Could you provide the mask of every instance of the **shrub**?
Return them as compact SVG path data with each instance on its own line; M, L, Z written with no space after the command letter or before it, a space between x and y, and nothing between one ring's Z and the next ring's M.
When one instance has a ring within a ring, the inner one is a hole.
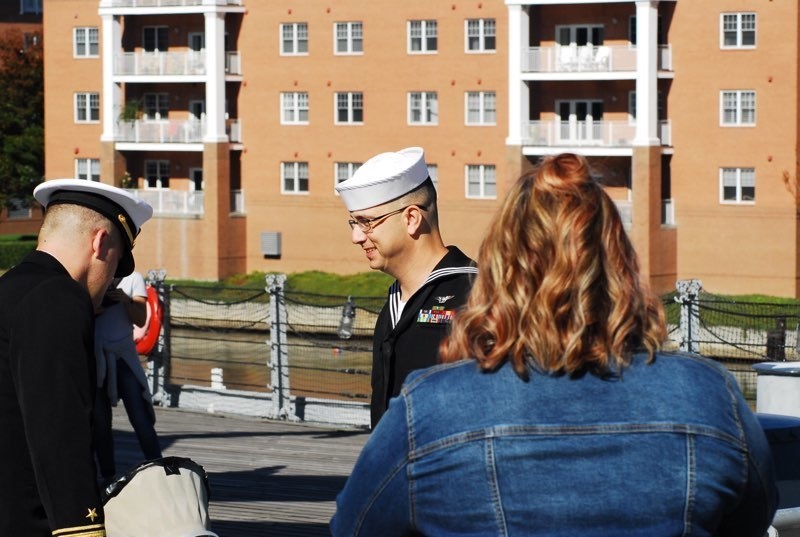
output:
M15 265L20 261L29 253L35 249L37 244L35 235L5 235L0 237L0 270L5 270L10 268Z

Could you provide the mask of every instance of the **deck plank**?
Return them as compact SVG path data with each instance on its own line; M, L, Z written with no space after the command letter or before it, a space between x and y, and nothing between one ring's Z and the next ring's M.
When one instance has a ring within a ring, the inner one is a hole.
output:
M210 514L213 530L222 537L301 536L329 536L328 522L335 509L335 497L344 484L368 435L364 430L344 430L326 426L299 424L236 416L194 412L169 408L157 408L156 428L165 456L189 457L207 470L211 489ZM114 411L114 433L118 472L123 473L137 465L142 458L136 438L120 404Z

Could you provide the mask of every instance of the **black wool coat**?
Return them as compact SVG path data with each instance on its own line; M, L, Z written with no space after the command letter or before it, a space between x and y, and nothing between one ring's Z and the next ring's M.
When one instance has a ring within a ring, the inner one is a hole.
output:
M91 415L95 392L94 320L93 306L88 292L70 277L66 270L54 257L36 250L0 278L0 429L3 437L0 448L0 535L34 537L56 535L64 537L103 535L103 512L98 490L92 445Z

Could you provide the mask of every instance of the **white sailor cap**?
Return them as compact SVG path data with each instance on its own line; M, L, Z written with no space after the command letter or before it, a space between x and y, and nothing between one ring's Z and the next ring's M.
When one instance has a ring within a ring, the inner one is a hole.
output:
M94 181L75 179L55 179L39 184L33 191L35 199L45 208L58 204L74 204L83 206L98 212L112 222L120 231L126 250L119 262L115 276L122 277L132 273L135 265L132 253L136 238L144 222L152 217L153 211L151 206L122 189L106 184Z
M335 186L349 212L356 211L380 205L407 194L422 184L429 176L428 171L424 158L424 150L419 147L410 147L399 151L382 153L373 157L366 162L348 179Z

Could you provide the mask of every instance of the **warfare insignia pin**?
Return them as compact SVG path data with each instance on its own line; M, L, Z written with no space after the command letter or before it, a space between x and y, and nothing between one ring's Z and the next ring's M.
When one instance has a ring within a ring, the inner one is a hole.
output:
M447 296L439 296L435 297L435 298L439 304L443 304L454 297L456 295L451 295Z

